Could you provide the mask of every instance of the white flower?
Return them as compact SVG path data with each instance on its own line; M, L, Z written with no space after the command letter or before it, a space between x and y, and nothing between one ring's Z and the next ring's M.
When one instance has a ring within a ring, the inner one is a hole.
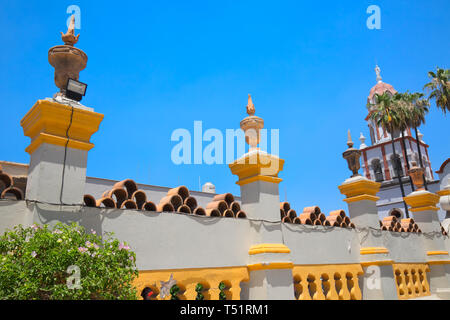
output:
M37 253L34 251L32 251L31 255L33 258L36 257Z
M58 239L57 241L58 243L62 242L62 239Z

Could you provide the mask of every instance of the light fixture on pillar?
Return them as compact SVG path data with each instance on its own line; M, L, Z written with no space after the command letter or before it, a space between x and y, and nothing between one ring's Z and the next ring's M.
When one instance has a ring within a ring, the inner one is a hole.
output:
M73 100L80 101L85 94L86 92L87 84L78 81L74 79L69 78L67 82L66 91L66 97Z
M358 170L360 169L360 162L359 160L361 155L361 151L354 148L353 147L353 143L351 139L350 130L348 130L348 139L347 144L349 148L343 153L343 158L347 160L349 169L354 173L351 177L359 176Z
M74 95L73 92L77 93L82 86L78 85L74 82L71 83L72 93L67 94L67 89L69 85L69 80L78 81L79 77L79 72L85 68L87 63L87 55L81 50L73 46L78 42L79 35L75 36L74 32L75 22L75 16L72 15L70 24L65 35L61 32L64 45L55 46L49 49L48 56L49 63L55 68L55 74L54 78L56 86L61 89L55 96L64 96L71 99L70 95L78 97L78 95Z
M409 175L410 176L417 191L422 190L424 190L424 168L419 167L417 166L417 162L413 161L411 164L412 166L409 170L408 176Z

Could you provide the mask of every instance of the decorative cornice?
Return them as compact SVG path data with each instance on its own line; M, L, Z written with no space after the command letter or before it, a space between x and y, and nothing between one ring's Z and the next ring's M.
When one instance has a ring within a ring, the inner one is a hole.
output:
M381 184L377 182L372 181L362 177L359 179L354 181L344 182L342 185L338 186L339 189L342 194L346 195L347 199L348 200L354 197L366 195L364 196L372 196L372 198L368 197L360 200L372 200L377 201L378 199L374 200L378 192L380 188Z
M236 160L229 165L231 172L239 177L238 185L242 185L257 181L265 181L274 183L278 183L282 181L282 179L278 178L278 174L283 168L284 160L272 155L259 151L253 151Z
M379 200L380 198L380 197L369 195L359 195L361 196L357 196L349 198L343 199L346 203L351 203L360 201L365 200L367 200L375 202Z
M450 189L444 189L436 192L439 196L443 196L450 195Z
M434 211L439 211L439 208L435 206L423 206L425 207L410 208L409 211L414 212L431 211L429 210Z
M439 195L426 191L416 191L407 196L403 198L408 205L411 206L411 211L414 212L424 211L431 210L436 211L439 209L435 206L439 201Z
M67 138L43 133L39 133L39 135L33 139L29 146L25 150L27 153L32 154L44 143L65 147L67 143L67 147L75 149L84 150L88 151L94 147L94 144L72 139L67 139Z
M88 150L94 146L90 141L91 135L97 132L104 115L102 114L46 100L38 100L35 104L21 120L21 125L24 131L24 135L30 137L32 141L25 151L31 154L43 143L47 143L61 146L65 146L68 140L68 146L75 149Z

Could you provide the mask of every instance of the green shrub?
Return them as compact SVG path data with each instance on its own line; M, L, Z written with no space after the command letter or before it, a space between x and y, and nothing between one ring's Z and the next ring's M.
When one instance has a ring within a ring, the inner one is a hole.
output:
M93 231L88 233L81 227L74 223L69 226L60 223L51 229L46 225L34 225L30 227L17 226L0 237L0 299L120 299L137 299L136 290L132 283L138 274L135 264L135 253L125 244L114 238L112 233L105 233L102 238Z

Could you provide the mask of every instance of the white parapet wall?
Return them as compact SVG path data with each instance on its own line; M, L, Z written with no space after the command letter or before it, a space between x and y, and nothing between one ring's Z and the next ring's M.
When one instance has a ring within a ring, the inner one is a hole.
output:
M339 279L335 279L337 272L353 289L348 291L348 298L360 298L364 296L362 281L362 274L360 249L364 247L365 233L371 233L371 237L378 237L389 251L388 255L394 264L415 265L427 265L427 257L424 240L428 235L412 233L401 233L361 228L343 228L289 224L259 220L196 216L187 214L148 212L133 210L109 209L78 206L62 206L23 201L0 200L0 234L20 223L26 227L36 223L53 225L58 222L68 223L77 222L88 230L94 229L99 235L105 232L113 232L117 238L128 243L137 256L137 268L141 271L156 271L194 269L205 270L217 268L244 268L252 264L253 255L249 255L249 249L255 245L260 244L257 235L262 232L279 232L284 243L280 244L288 248L285 254L277 257L286 257L285 263L291 264L295 293L292 293L292 299L303 299L306 288L313 299L321 299L323 293L312 292L306 281L330 281L338 286ZM249 299L248 285L253 281L243 281L240 285L241 289L239 299ZM392 283L392 290L395 291L395 277L392 273L383 276ZM272 261L272 253L265 253L259 259ZM444 240L446 247L450 249L449 237L439 237L440 241ZM266 271L274 273L273 281L277 281L277 271ZM279 284L274 291L290 284ZM395 299L397 293L393 292L389 298ZM443 265L448 277L448 264ZM360 282L359 288L355 287L355 280ZM253 272L255 277L259 272Z

